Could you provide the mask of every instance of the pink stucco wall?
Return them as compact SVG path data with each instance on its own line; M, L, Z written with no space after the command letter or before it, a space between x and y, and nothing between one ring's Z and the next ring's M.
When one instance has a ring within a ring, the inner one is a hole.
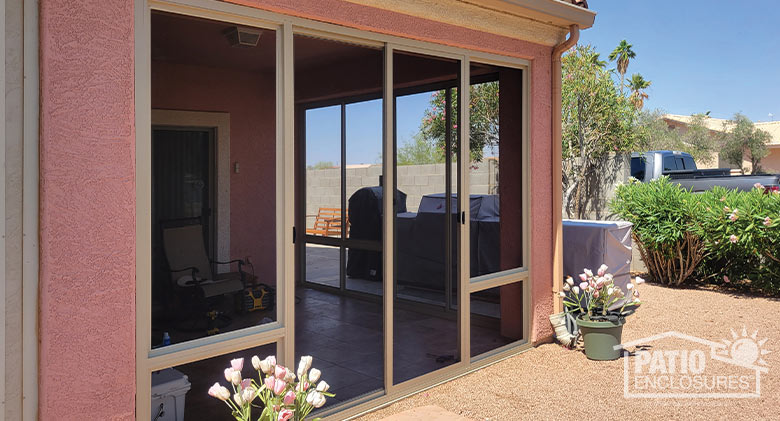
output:
M40 5L40 218L39 420L131 419L134 413L135 373L135 186L133 2L122 0L41 0Z
M132 419L134 414L135 372L135 235L133 2L118 0L40 0L41 121L40 202L40 351L39 400L40 419ZM548 338L551 333L547 316L552 312L551 247L551 81L550 60L551 48L335 0L233 0L238 3L370 30L531 59L531 218L532 342Z
M267 196L275 191L275 76L271 73L243 72L221 68L152 62L152 108L197 111L226 112L230 114L230 252L231 260L250 256L260 281L271 285L275 284L276 251L275 246L275 199ZM235 173L231 168L236 161L240 164L240 173Z

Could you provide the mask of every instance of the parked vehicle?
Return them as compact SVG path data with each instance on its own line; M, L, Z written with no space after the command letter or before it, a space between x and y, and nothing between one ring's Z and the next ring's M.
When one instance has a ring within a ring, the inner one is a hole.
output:
M780 175L739 175L731 176L729 168L705 169L698 169L694 160L690 154L678 151L659 150L646 152L642 154L633 153L631 159L631 176L643 182L654 180L664 175L682 187L697 192L711 190L715 186L720 186L730 189L736 189L742 191L749 191L758 183L764 186L767 191L780 191Z

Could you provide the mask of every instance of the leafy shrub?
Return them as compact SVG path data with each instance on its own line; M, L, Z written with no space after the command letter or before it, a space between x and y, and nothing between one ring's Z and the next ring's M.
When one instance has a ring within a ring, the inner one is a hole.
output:
M612 211L633 224L633 239L648 269L650 278L658 282L675 286L683 283L691 277L704 257L705 249L702 239L703 230L698 221L703 209L701 198L682 189L664 177L651 182L641 183L633 179L630 183L618 187L611 205Z
M614 212L634 225L633 236L651 278L664 284L679 285L692 278L706 282L738 282L757 290L768 292L780 292L780 193L767 194L761 185L748 192L730 191L720 187L698 195L684 190L664 177L647 183L632 182L618 187L611 207Z
M755 188L749 192L730 191L719 187L701 195L706 205L700 222L704 232L706 256L699 271L701 278L743 282L755 289L769 291L780 291L780 194L765 194L762 188Z

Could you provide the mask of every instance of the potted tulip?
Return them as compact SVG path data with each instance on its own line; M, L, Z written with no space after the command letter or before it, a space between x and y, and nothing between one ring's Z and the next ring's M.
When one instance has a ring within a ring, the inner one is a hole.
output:
M602 264L595 275L590 269L584 269L584 273L579 275L580 282L576 283L572 277L567 277L561 294L567 312L573 316L584 339L586 356L593 360L614 360L620 357L620 349L622 330L626 317L634 313L641 303L636 286L644 282L642 278L636 277L634 282L628 284L625 292L614 283L613 274L607 273L608 267Z

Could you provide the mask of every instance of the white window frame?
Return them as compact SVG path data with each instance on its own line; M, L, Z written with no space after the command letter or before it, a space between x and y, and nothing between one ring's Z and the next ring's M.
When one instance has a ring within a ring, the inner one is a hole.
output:
M468 224L460 224L459 335L461 357L459 362L400 384L392 384L393 350L393 254L383 252L384 268L385 390L323 411L322 416L329 417L337 413L341 419L357 416L380 406L509 357L531 347L527 339L495 350L473 361L470 356L470 293L515 282L523 282L524 306L524 338L528 338L530 308L528 226L530 205L528 144L529 86L531 63L523 59L470 50L345 27L212 0L135 0L135 17L136 215L136 420L147 419L151 402L151 372L275 342L280 363L294 365L294 247L293 243L294 211L294 147L293 34L308 35L376 47L384 47L385 58L383 151L386 157L392 156L393 108L386 105L393 94L392 73L393 51L407 51L460 60L461 76L460 92L465 93L459 115L468 119L469 70L471 61L515 68L523 70L522 116L523 120L523 199L524 267L498 273L486 278L469 278ZM276 36L276 166L277 322L151 350L151 132L142 128L151 126L151 94L150 17L152 9L197 17L275 30ZM464 142L459 158L461 191L468 192L468 142ZM384 250L392 250L392 218L384 218ZM392 160L384 159L383 174L385 180L394 180ZM469 222L467 194L459 195L460 206ZM460 124L461 139L469 139L469 124ZM392 201L384 201L385 215L392 215Z

